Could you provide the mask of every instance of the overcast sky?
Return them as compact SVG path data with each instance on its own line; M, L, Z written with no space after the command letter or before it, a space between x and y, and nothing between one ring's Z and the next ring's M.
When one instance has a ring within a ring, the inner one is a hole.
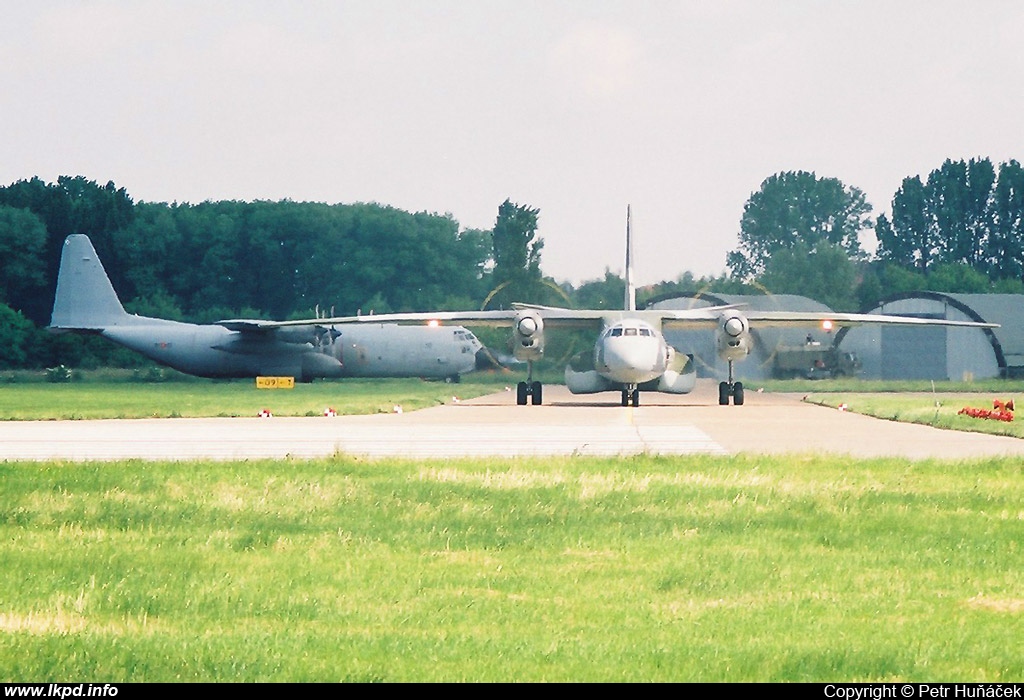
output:
M622 270L626 205L632 203L639 282L673 279L688 269L699 275L724 272L726 252L735 248L743 205L765 178L786 170L808 170L862 189L877 213L886 211L904 176L927 174L948 158L990 157L995 163L1024 158L1024 4L1014 0L929 1L560 0L136 1L2 0L0 31L0 185L36 176L51 182L66 173L124 187L136 201L279 200L342 202L373 201L412 211L449 212L465 227L490 228L503 199L539 208L543 271L559 280L584 281Z

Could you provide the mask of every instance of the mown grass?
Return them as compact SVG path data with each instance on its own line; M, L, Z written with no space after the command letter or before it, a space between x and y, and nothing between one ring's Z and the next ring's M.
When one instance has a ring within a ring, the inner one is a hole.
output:
M988 379L969 381L891 380L869 380L854 378L838 378L818 380L797 379L783 380L751 380L746 384L751 388L759 388L778 393L813 393L817 394L836 393L904 393L915 392L962 393L967 394L986 393L1003 394L1024 393L1024 380Z
M471 398L512 386L526 375L520 372L478 372L468 375L458 384L412 379L347 379L300 384L291 390L257 390L253 380L215 381L200 379L161 369L161 381L144 381L149 374L123 370L76 371L74 382L47 384L41 372L0 374L0 420L35 420L176 417L224 417L253 416L265 408L280 416L319 416L328 406L341 414L391 412L396 404L409 411L450 402L454 398ZM868 392L925 392L934 386L942 393L962 392L966 394L990 391L1001 397L1024 393L1024 382L989 381L973 383L887 382L866 382L854 379L816 381L798 380L754 382L749 385L776 392L830 394L820 402L829 403L841 394ZM560 383L560 374L544 371L537 377L546 383Z
M1024 438L1024 416L1014 415L1014 420L1010 422L988 419L973 418L958 412L965 407L993 409L995 400L1005 402L1012 400L1023 409L1024 393L996 392L957 393L918 393L896 394L840 393L810 394L804 400L817 404L836 407L844 403L850 411L889 420L925 424L939 428Z
M357 460L154 463L8 463L0 465L0 663L7 681L522 681L1019 681L1024 675L1019 634L1024 608L1024 486L1019 460L948 462L805 457L641 458L429 462Z
M29 420L172 417L222 417L255 416L266 407L276 416L318 416L328 407L340 414L391 412L396 404L408 411L449 402L454 398L469 398L493 392L506 377L481 374L470 380L455 384L415 379L350 379L299 384L288 390L258 390L253 380L223 381L196 380L159 383L143 383L119 381L93 381L65 383L22 383L0 384L0 420Z

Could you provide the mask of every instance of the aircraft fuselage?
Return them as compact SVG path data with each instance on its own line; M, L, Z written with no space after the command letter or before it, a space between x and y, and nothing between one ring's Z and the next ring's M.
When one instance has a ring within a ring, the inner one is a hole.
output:
M142 317L131 317L131 323L103 328L101 335L162 364L192 375L211 378L239 378L259 376L294 376L302 382L317 378L357 377L398 377L455 378L476 368L477 353L482 347L473 334L462 328L445 327L431 328L379 324L345 329L333 335L302 326L260 338L216 325L199 325Z
M607 321L591 352L577 354L565 369L565 382L571 393L586 394L620 390L624 392L622 401L633 400L638 390L682 394L692 391L696 380L695 369L690 356L678 352L669 344L656 326L646 321L626 315L621 318Z

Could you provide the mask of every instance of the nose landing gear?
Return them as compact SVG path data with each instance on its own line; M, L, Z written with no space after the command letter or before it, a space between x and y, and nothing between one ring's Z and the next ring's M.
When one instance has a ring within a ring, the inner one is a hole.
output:
M631 404L634 408L639 406L639 398L640 392L636 385L631 385L626 388L623 388L621 392L621 405L625 407Z

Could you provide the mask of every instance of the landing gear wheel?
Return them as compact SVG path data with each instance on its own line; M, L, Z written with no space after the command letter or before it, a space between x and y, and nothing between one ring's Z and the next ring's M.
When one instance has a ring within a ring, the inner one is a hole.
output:
M734 405L738 406L743 405L744 401L744 388L742 382L736 382L733 386L733 401Z
M626 408L629 404L629 394L624 388L621 392L621 406Z
M719 385L719 405L725 406L729 405L729 401L731 392L728 382L722 381Z
M519 382L517 385L517 405L527 405L527 400L528 390L526 382Z
M632 397L632 403L633 407L639 407L639 400L640 394L639 390L634 390Z
M533 405L542 405L542 385L540 381L535 381L530 386L530 392Z

